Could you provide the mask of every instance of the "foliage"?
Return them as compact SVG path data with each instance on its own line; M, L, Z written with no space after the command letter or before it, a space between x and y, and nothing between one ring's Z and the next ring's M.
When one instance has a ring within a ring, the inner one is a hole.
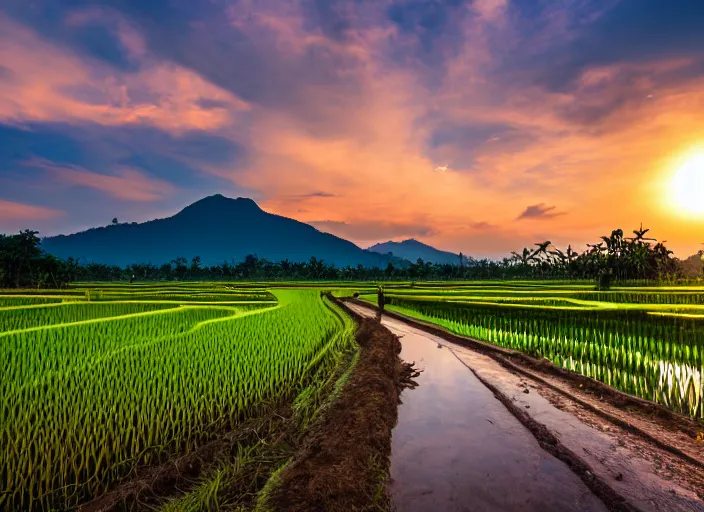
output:
M625 237L622 229L613 230L609 236L602 236L601 241L595 244L587 244L588 249L581 253L576 253L570 245L563 251L555 247L548 241L536 244L536 249L523 248L522 253L512 252L513 256L508 262L526 270L528 275L541 278L554 277L584 279L597 279L599 288L607 289L612 280L634 280L638 279L653 280L669 275L680 273L678 262L662 242L646 237L650 230L642 227L633 231L633 237Z
M0 234L0 288L16 287L50 287L59 288L65 285L75 277L74 273L77 262L71 258L64 262L51 255L43 253L40 247L40 240L37 236L38 231L25 230L16 235L6 235Z

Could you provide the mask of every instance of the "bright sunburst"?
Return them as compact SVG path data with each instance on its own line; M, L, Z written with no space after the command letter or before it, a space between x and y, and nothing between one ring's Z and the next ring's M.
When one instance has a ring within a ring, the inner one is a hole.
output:
M679 168L676 172L672 181L673 197L674 202L677 208L682 210L686 213L704 215L704 152L697 152L686 160Z

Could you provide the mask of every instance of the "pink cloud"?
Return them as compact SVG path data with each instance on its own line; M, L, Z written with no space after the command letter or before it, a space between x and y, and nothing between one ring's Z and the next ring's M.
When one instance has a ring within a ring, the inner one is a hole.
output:
M161 199L173 193L177 189L170 183L165 181L152 178L137 170L126 167L117 169L115 175L107 175L95 173L76 165L57 163L42 159L32 159L24 164L45 170L56 180L65 185L86 187L103 192L118 199L137 202L147 202Z
M232 124L239 113L249 108L247 104L230 93L210 83L192 71L172 63L151 59L146 53L144 41L134 28L123 22L116 24L119 37L132 56L140 59L140 71L126 72L115 69L106 64L79 57L70 51L42 39L38 34L0 14L0 65L12 78L0 82L0 122L12 123L33 122L89 122L107 125L146 124L176 134L189 130L217 130ZM87 23L99 16L106 16L105 11L87 11L68 19L71 24ZM202 108L203 100L212 100L217 108ZM78 91L91 90L91 102Z
M24 221L29 220L33 221L42 220L48 220L65 215L64 211L43 207L24 204L0 199L0 218L4 221Z
M498 18L502 17L508 5L508 0L475 0L472 5L472 7L479 15L483 19L489 21L497 20Z

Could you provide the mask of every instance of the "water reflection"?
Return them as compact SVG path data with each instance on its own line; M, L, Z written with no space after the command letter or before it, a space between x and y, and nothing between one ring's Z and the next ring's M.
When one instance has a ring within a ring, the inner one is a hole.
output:
M383 321L398 334L403 334L401 357L406 361L416 361L416 366L425 371L417 378L418 388L403 391L398 424L393 433L391 471L393 501L398 511L484 511L507 510L524 511L605 510L604 506L565 465L541 449L533 437L449 350L438 350L444 346L391 321Z

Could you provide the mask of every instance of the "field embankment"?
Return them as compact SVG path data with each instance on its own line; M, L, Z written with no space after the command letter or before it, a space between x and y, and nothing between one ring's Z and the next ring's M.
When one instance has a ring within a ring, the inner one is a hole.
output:
M455 334L550 361L553 365L601 382L622 392L654 402L679 413L704 422L704 288L680 287L623 287L607 292L590 290L578 284L530 283L506 283L487 286L484 282L442 287L414 286L403 289L389 289L385 291L386 311L396 312L445 329ZM377 295L366 293L359 297L376 304Z
M563 378L567 372L551 372L552 366L544 360L530 366L521 363L530 359L523 355L508 362L507 350L457 336L398 314L384 315L381 323L393 332L404 334L402 357L424 361L425 370L418 380L418 387L399 409L399 425L394 433L394 456L391 473L395 483L391 494L400 510L458 510L456 491L443 494L445 488L460 489L466 498L460 502L491 503L488 509L517 510L564 510L573 508L549 506L551 501L565 495L567 487L555 483L535 496L535 485L522 485L525 474L536 484L546 464L528 465L521 472L519 460L531 443L525 440L520 448L509 448L524 431L511 427L507 418L499 419L489 403L502 404L534 438L544 451L563 463L612 511L652 510L685 511L704 510L703 445L693 437L697 423L656 404L648 404L639 399L630 400L620 392L609 394L607 386L581 376ZM512 483L510 493L505 493L505 479L493 483L499 492L485 493L492 485L492 475L510 475L515 466L498 471L494 466L505 460L511 460L520 467L515 476L507 476ZM477 378L490 392L484 401L478 400L482 390L465 391L466 383ZM462 434L453 431L452 411L464 411ZM458 405L441 412L443 402L467 400L480 401L472 407ZM464 375L449 375L453 360L464 365ZM362 304L353 306L363 315L374 316L375 308ZM447 352L453 355L433 371L433 361ZM424 459L423 467L435 468L421 478L418 473L423 471L415 461ZM472 467L472 461L481 461L481 470ZM496 500L515 500L499 507ZM443 447L453 446L443 460ZM424 394L429 396L419 409L418 404ZM457 457L456 453L472 453L472 457ZM525 500L521 506L514 502L521 495ZM592 389L581 383L589 381L597 386ZM478 485L470 475L481 475ZM481 430L493 432L482 437ZM448 424L447 433L443 433L443 424ZM440 395L432 390L443 389ZM438 474L446 477L438 481Z
M390 506L387 489L391 448L391 434L396 422L401 380L408 367L403 365L398 357L401 348L399 339L374 319L358 318L357 342L360 347L359 357L354 369L340 394L313 426L302 448L295 458L275 476L258 509L284 512L305 511L370 511L387 510Z

